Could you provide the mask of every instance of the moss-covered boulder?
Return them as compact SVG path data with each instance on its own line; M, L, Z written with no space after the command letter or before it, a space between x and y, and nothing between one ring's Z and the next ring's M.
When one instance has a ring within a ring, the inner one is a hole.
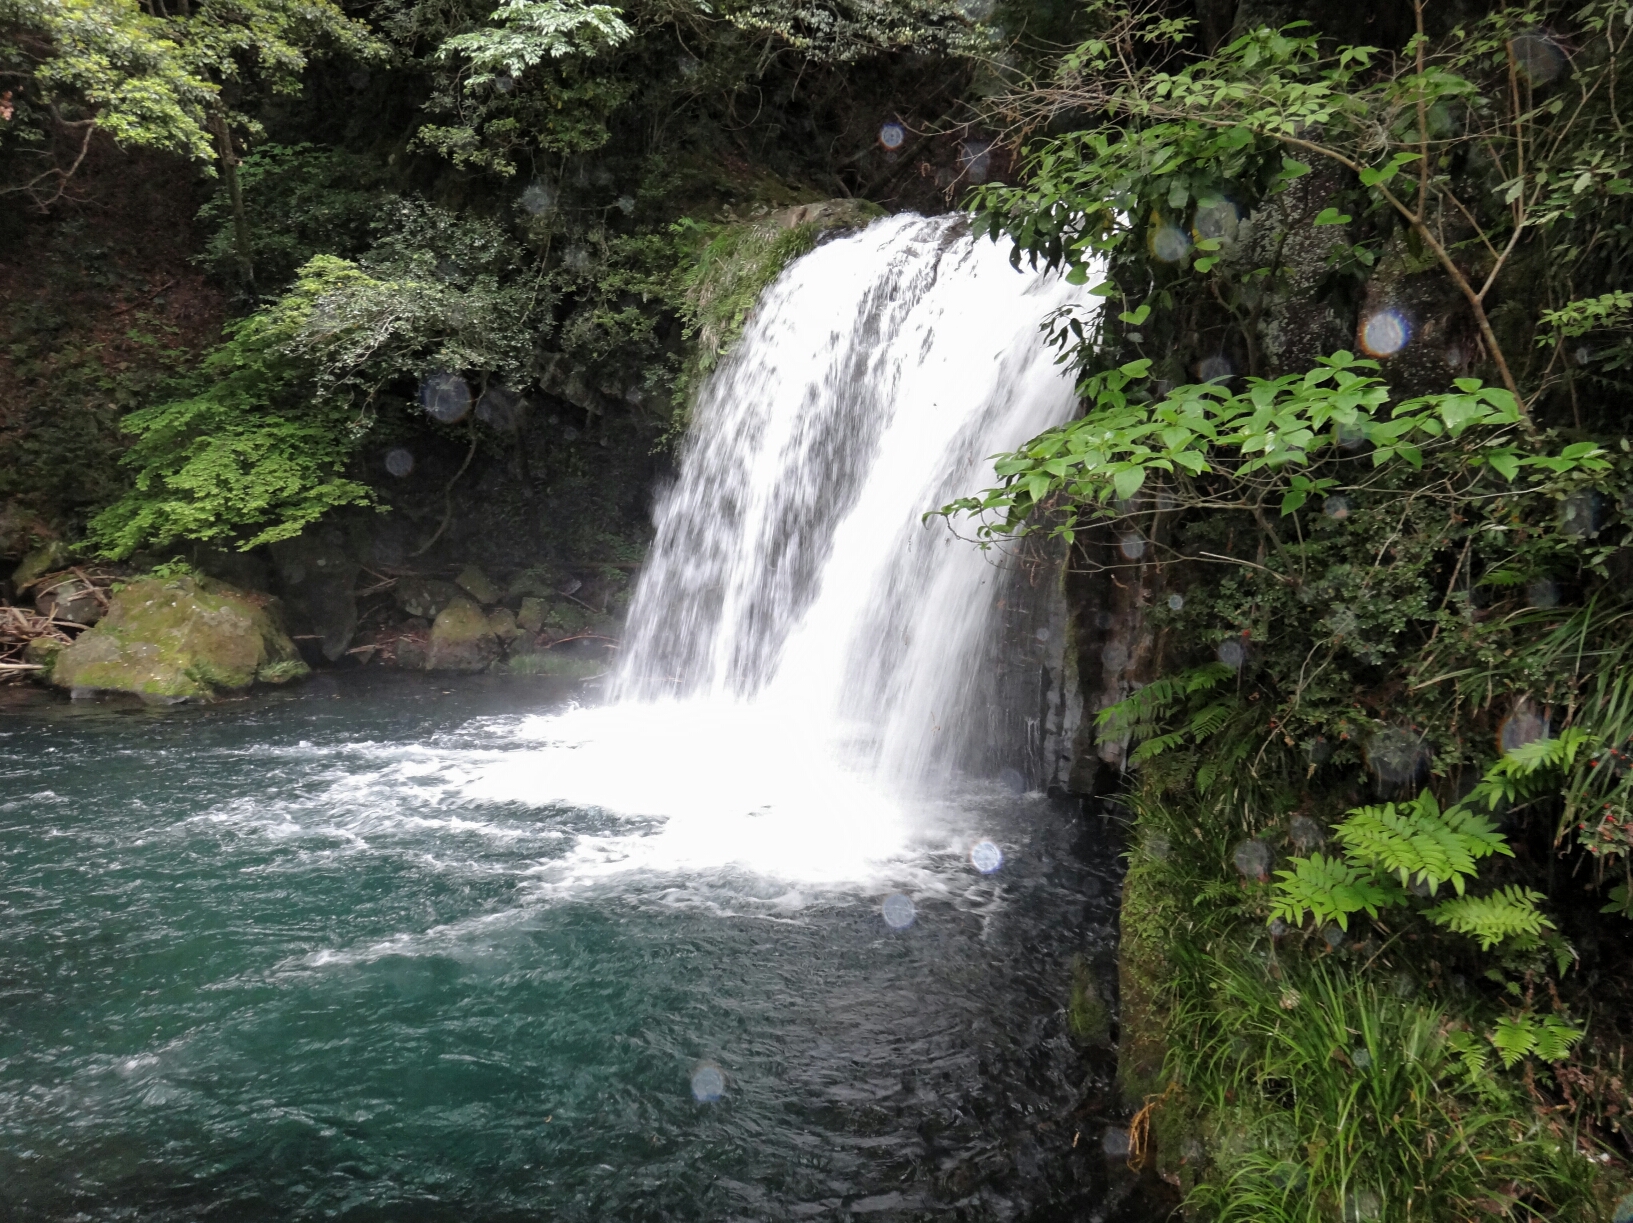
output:
M39 678L48 682L56 661L68 643L59 639L47 637L36 637L26 644L23 651L22 660L25 664L40 667Z
M461 597L454 600L438 614L432 626L428 654L425 665L427 670L474 672L486 670L501 653L501 645L481 607L469 598Z
M246 689L256 682L282 683L310 673L266 599L210 580L141 578L114 592L104 619L55 656L50 672L51 683L76 692L100 691L133 693L154 701L207 700L221 693Z
M502 596L502 592L479 567L473 564L467 564L455 579L455 584L481 605L491 605L498 602Z

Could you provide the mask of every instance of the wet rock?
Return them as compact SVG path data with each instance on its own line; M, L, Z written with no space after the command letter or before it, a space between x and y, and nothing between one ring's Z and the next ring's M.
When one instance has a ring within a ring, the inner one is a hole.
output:
M501 607L490 612L487 618L489 630L503 643L507 645L521 635L522 630L519 626L515 614L508 609Z
M475 602L463 596L454 600L437 615L432 627L426 669L434 671L476 672L485 670L501 653L500 642L491 630L486 616Z
M381 658L381 663L404 669L424 670L428 655L428 640L431 626L428 621L416 617L410 619L400 626L395 635L384 639L384 652Z
M355 633L358 620L355 591L360 566L344 547L344 538L338 530L330 529L273 544L271 550L292 624L299 635L312 639L323 658L334 662L345 653Z
M492 605L501 599L501 591L478 566L467 564L455 580L455 584L481 605Z
M107 596L91 581L72 573L61 573L39 580L35 586L34 605L40 614L54 620L89 626L98 622L104 613Z
M436 579L416 577L399 578L393 592L397 604L411 616L432 620L457 599L462 597L460 589L453 583Z
M537 633L542 629L549 609L548 603L542 598L526 597L521 600L521 606L516 615L516 623L519 629L528 633Z
M200 700L247 688L256 682L282 683L310 673L281 624L270 600L210 580L139 578L112 595L105 617L55 657L50 682L77 694L104 691L133 693L155 701Z

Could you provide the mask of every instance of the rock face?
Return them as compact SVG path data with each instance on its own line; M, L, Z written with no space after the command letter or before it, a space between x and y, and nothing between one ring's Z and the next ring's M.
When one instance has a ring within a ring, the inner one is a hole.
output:
M114 593L105 617L55 657L50 673L51 683L74 692L127 692L155 701L206 700L221 693L245 689L256 682L281 683L310 673L295 647L264 600L216 582L180 577L171 579L141 578Z
M334 662L345 653L355 633L359 617L354 592L359 571L358 562L348 553L342 533L332 528L273 544L271 550L281 581L281 590L297 633L314 640L323 659Z
M486 669L501 653L501 645L480 605L467 598L461 597L452 602L438 614L432 627L428 653L425 665L427 670L441 671L479 672Z

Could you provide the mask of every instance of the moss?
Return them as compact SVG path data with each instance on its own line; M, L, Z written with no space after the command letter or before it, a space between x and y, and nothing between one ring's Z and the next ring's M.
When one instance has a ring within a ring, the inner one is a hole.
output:
M1165 1087L1162 1070L1166 1051L1167 1016L1161 1003L1162 985L1172 975L1164 950L1176 909L1166 896L1148 846L1136 850L1122 891L1119 970L1120 1016L1118 1079L1124 1097L1137 1105L1147 1097L1161 1094Z
M1076 1040L1088 1045L1109 1045L1112 1040L1112 1021L1110 1011L1102 997L1093 973L1081 956L1076 956L1072 964L1072 986L1067 1009L1068 1026Z
M24 648L22 659L24 663L39 666L43 669L37 674L40 679L49 682L57 659L68 643L53 638L39 637L30 640Z
M208 699L223 691L243 690L256 682L287 682L309 672L266 602L222 584L183 576L166 579L154 577L137 579L113 594L107 616L58 655L50 673L52 683L65 688L125 692L163 699Z
M472 672L485 670L499 655L500 645L492 631L487 616L475 602L463 596L454 600L438 614L432 627L426 669Z
M675 400L684 415L701 380L731 348L764 290L794 261L814 248L826 232L861 228L884 213L878 206L862 200L831 200L784 209L757 220L726 225L704 245L686 279L685 302L694 349L675 385Z

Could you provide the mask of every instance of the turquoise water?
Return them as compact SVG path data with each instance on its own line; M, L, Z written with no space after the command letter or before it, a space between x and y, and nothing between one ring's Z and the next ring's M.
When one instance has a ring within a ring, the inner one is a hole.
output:
M302 690L205 708L156 711L10 694L0 710L0 1212L12 1219L680 1220L869 1218L1078 1219L1121 1192L1099 1154L1109 1070L1066 1038L1063 1009L1073 953L1105 966L1113 949L1114 857L1077 814L1040 797L982 791L952 806L905 858L856 883L793 886L729 862L671 872L606 849L662 837L662 819L628 820L593 807L474 797L486 772L538 762L539 712L560 694L512 683L322 677ZM951 846L946 828L1002 846L1003 866L985 877ZM917 917L901 932L882 921L882 900L895 890L912 895ZM699 1069L719 1071L720 1098L699 1101L691 1084ZM565 872L563 864L600 846L604 870Z

